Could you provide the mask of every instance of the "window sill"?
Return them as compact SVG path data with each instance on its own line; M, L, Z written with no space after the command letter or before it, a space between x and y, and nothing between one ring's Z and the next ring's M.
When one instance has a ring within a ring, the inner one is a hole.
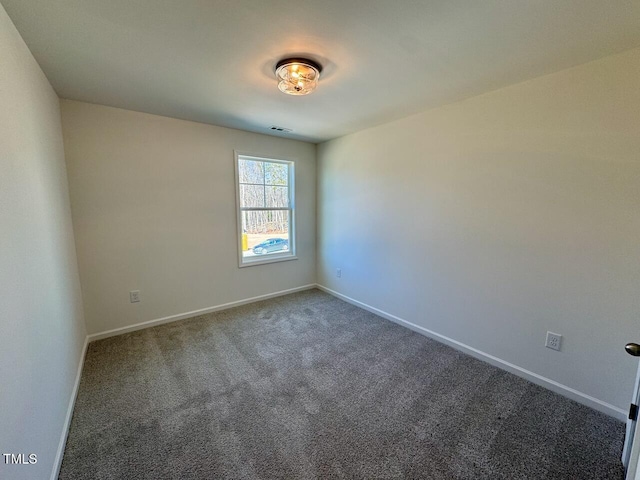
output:
M240 268L249 267L253 266L287 261L292 260L296 260L299 258L295 255L291 254L285 255L270 255L266 258L262 257L248 257L251 259L241 259L239 265Z

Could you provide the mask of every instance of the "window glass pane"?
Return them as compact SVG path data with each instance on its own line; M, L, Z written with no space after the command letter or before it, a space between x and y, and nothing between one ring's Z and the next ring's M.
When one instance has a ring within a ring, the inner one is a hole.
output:
M239 182L241 183L264 184L264 162L258 161L239 159L238 166Z
M268 255L288 253L290 245L290 234L289 211L243 211L241 215L242 221L242 252L243 258L263 257Z
M266 206L269 207L285 207L285 208L289 206L288 191L288 187L267 186L265 187L266 199Z
M241 207L265 207L264 201L265 197L265 187L258 185L246 185L240 184L240 203Z
M286 164L265 162L264 166L265 172L265 184L270 185L288 185L288 167Z
M248 157L239 156L237 165L239 185L238 184L239 208L243 209L264 208L269 210L259 211L240 211L241 226L241 266L249 264L260 264L260 260L271 256L278 257L292 257L294 248L290 209L293 193L289 188L289 175L293 175L293 164L289 162L282 162L252 159Z

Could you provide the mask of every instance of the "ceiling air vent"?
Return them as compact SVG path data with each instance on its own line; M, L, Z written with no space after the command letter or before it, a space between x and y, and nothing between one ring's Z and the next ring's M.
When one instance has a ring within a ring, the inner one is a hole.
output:
M280 132L285 133L291 133L293 130L289 128L282 127L276 126L271 126L270 128L271 130Z

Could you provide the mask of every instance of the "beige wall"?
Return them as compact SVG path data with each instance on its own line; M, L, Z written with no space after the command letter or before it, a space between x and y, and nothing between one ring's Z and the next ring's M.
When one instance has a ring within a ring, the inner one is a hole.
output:
M0 453L37 454L36 465L5 465L4 457L0 457L0 479L43 479L51 476L62 434L86 335L84 325L69 202L60 117L59 100L1 5L0 8L0 293Z
M315 148L312 144L135 112L71 101L62 101L62 117L74 223L87 326L90 333L97 333L315 283ZM238 269L234 166L234 150L296 161L297 260ZM138 304L129 303L129 290L140 290L142 302Z
M597 399L596 403L577 393L581 400L622 417L621 409L628 407L637 362L623 352L624 343L640 339L640 48L320 144L318 151L318 226L319 231L318 282L345 295ZM543 347L547 329L565 336L560 353ZM342 268L342 278L336 278L335 269Z

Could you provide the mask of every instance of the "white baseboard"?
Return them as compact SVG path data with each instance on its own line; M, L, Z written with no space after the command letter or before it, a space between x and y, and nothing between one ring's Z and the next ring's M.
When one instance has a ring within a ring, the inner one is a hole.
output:
M188 318L223 310L255 302L306 290L316 288L316 283L302 286L258 296L227 303L215 306L169 316L157 319L147 321L124 327L114 329L89 335L88 340L89 342L123 334L160 325Z
M51 476L51 480L57 480L58 478L62 462L67 439L77 396L85 358L89 342L88 335L85 339L77 370L74 386L71 394L63 427L55 459Z
M623 421L627 419L627 412L613 405L538 374L452 339L393 315L318 284L317 288L347 302L426 336L495 366L507 371L575 401Z

